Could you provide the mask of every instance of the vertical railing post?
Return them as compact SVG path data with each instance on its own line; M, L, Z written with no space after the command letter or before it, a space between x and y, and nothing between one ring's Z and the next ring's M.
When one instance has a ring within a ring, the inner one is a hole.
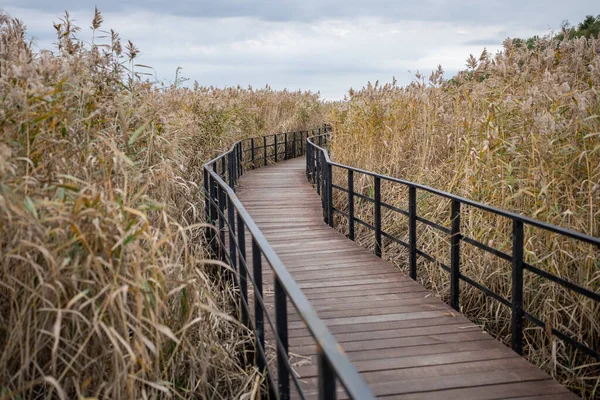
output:
M451 205L451 261L450 284L450 304L455 310L459 311L460 278L460 242L461 238L460 227L460 215L461 203L457 200L453 199Z
M311 160L310 169L311 183L314 185L316 181L316 177L315 173L316 169L316 154L314 146L312 144L307 146L311 147L310 148Z
M210 200L209 177L209 173L207 167L203 167L203 184L205 203L205 220L208 224L212 224L211 218L210 209ZM211 244L211 238L212 228L208 227L205 232L206 240Z
M229 242L229 261L234 271L237 272L237 255L236 242L235 213L235 209L232 204L231 199L229 199L227 208L228 218Z
M326 165L327 181L327 220L330 227L334 227L333 214L333 189L332 184L333 186L332 165L326 161L326 157L324 155L325 167Z
M278 149L277 134L275 134L274 137L274 160L276 164L278 161Z
M255 168L254 161L255 163L255 142L254 138L251 138L251 156L252 168Z
M314 162L313 167L313 183L317 184L315 183L317 182L318 168L318 151L316 148L315 144L313 142L312 147L312 151L313 155L312 157ZM319 190L317 186L317 193L319 193Z
M265 136L263 136L263 143L264 161L264 166L267 166L268 162L267 153L268 155L267 148L267 137Z
M235 181L237 182L240 178L242 175L242 168L244 165L242 161L242 142L241 139L238 143L237 148L237 159L236 157L237 163L237 176Z
M354 208L354 184L353 171L349 169L348 170L348 214L349 232L348 236L350 240L355 240L355 231Z
M237 142L239 143L235 145L234 150L233 158L234 162L234 184L238 180L241 175L240 168L241 164L239 161L240 152L240 148L241 142Z
M379 177L375 176L374 179L374 216L375 238L375 255L382 258L382 244L381 221L381 181Z
M229 153L228 158L228 168L230 169L231 183L229 186L233 188L235 186L237 170L236 161L237 154L236 148L237 150L237 146L234 146L231 152Z
M234 185L229 186L233 188L235 185L236 180L237 182L238 172L238 167L239 167L237 162L238 154L238 147L237 143L234 147L233 145L233 150L230 154L232 162L231 163L231 167L233 171L232 175L233 177L233 183Z
M312 169L313 171L313 162L312 147L307 143L306 151L307 157L307 175L310 183L312 184L313 182Z
M225 181L225 172L227 168L226 165L226 158L227 157L223 156L221 158L221 176Z
M254 307L256 336L257 344L256 357L255 361L259 371L263 372L266 366L265 361L262 357L258 349L260 347L264 350L264 319L263 310L261 305L262 297L262 255L259 247L254 237L252 241L253 276L255 285L254 288Z
M314 146L314 145L311 144L311 172L312 182L314 186L316 183L316 174L317 166L316 168L317 162L317 152Z
M288 134L286 131L284 134L284 160L287 160L288 158L288 152L289 154L288 147Z
M288 347L287 303L285 290L277 277L274 278L275 290L274 289L275 302L276 322L277 336L282 345L277 347L278 389L279 399L283 399L288 400L290 396L289 373L292 372L288 370L287 363L289 362Z
M409 186L409 255L409 277L416 281L417 272L416 274L417 266L417 254L416 250L417 248L416 225L417 220L416 219L417 214L416 203L416 187L412 186Z
M234 186L234 174L233 161L234 157L233 150L231 153L227 154L228 170L228 176L229 186L233 188Z
M210 202L210 224L216 228L217 210L217 184L212 175L209 175ZM210 239L212 248L213 255L216 257L218 256L218 250L217 235L215 230L211 229Z
M224 223L225 221L225 202L226 202L224 189L219 185L217 189L219 198L218 200L219 208L219 213L218 217L219 223L220 247L220 257L222 261L226 262L225 235Z
M241 150L242 142L240 141L236 144L235 149L236 149L235 156L236 173L235 177L235 181L237 182L241 176L241 169L242 165L241 158Z
M335 374L328 359L326 357L322 349L320 347L318 350L318 370L319 392L319 400L336 400L336 387Z
M307 178L309 182L311 182L310 175L310 149L306 149L306 180Z
M323 214L325 222L328 223L327 218L327 185L326 166L324 152L321 150L319 150L320 156L320 161L321 183L321 195Z
M524 315L523 306L523 267L524 239L523 222L515 219L513 220L512 245L512 293L511 320L512 342L512 349L521 356L523 353L523 319Z
M321 174L320 176L321 168L320 164L321 162L321 150L315 148L313 149L316 154L315 161L315 172L316 182L317 194L321 195L321 183L320 185L321 179Z
M237 161L238 172L236 180L236 183L243 174L243 143L241 140L238 144Z
M239 252L239 274L240 278L239 281L242 300L241 315L243 324L248 327L249 325L248 311L244 305L248 305L247 282L247 267L245 233L245 225L242 216L237 212L237 229Z
M209 204L210 204L208 196L209 191L208 188L208 175L209 175L206 169L207 168L203 168L203 185L205 200L205 219L208 223L209 221Z

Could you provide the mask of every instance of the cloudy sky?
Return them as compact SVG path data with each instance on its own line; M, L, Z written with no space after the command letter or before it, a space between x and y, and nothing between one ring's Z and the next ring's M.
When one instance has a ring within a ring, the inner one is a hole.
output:
M54 48L55 34L52 25L68 10L82 29L81 38L89 38L94 5L98 6L104 17L103 28L117 30L123 39L131 39L142 51L139 62L154 67L158 80L173 82L177 66L183 67L183 75L204 85L261 87L268 83L271 87L319 91L326 100L342 99L350 87L360 88L370 81L390 81L394 76L402 84L408 83L417 71L427 74L439 64L445 69L447 78L463 67L469 54L479 55L484 47L494 53L506 37L527 37L559 29L562 21L580 22L587 14L600 15L600 6L597 0L580 1L530 0L348 0L344 1L312 0L247 1L243 0L108 0L101 2L81 0L1 0L0 9L24 21L38 48Z

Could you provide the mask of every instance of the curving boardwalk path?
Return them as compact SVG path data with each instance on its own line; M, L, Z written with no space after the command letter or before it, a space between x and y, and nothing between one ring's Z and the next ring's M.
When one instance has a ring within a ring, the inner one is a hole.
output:
M376 395L407 399L566 399L577 397L546 374L494 339L391 265L362 248L323 222L320 199L305 177L305 158L299 158L247 172L240 180L237 195L317 311ZM307 395L316 397L317 369L313 340L291 307L289 311L289 344L298 375ZM262 266L266 301L272 306L273 277L267 264ZM339 397L346 395L338 384Z

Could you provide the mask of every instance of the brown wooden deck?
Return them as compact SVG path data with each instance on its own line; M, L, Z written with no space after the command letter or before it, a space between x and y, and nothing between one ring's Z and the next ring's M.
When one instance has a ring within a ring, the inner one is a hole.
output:
M531 399L567 399L576 397L549 376L494 339L394 267L330 228L323 222L320 199L305 177L305 158L299 158L249 172L242 177L237 192L239 198L344 350L377 396L407 399L504 399L508 398ZM294 311L289 308L290 352L306 394L315 397L317 392L317 371L314 341ZM265 300L272 309L273 276L265 263L263 269ZM267 343L272 336L266 327ZM339 386L340 398L345 395Z

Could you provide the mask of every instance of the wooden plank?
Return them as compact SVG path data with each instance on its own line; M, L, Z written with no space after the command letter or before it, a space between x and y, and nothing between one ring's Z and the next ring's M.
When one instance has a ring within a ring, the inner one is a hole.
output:
M432 302L409 305L396 305L385 307L375 307L372 303L369 308L334 309L325 311L325 310L319 312L319 317L327 323L330 320L348 317L375 316L379 316L411 313L417 312L421 312L424 310L432 311L447 310L447 306L439 301ZM298 319L290 318L289 321L295 321Z
M460 369L451 368L447 365L439 365L401 369L370 372L365 372L360 375L372 386L376 383L407 381L415 380L430 377L442 377L451 376L459 374L470 374L482 372L513 370L528 368L529 364L524 359L517 357L506 359L501 363L496 360L473 361L461 364ZM304 381L311 385L317 383L315 378L308 378Z
M306 288L302 291L310 298L336 297L339 294L347 294L352 297L352 291L365 291L369 293L377 292L378 293L406 293L412 291L421 291L421 288L413 288L412 286L402 282L389 281L384 283L378 283L366 284L358 282L353 285L348 285L341 287Z
M330 301L317 303L318 302L310 302L317 311L324 312L338 310L354 310L369 309L373 306L373 302L363 301L347 301L349 302L340 301L336 302L335 299L326 299ZM435 297L427 297L422 294L418 293L418 296L411 298L407 298L403 299L402 306L428 304L439 304L440 300ZM398 307L398 297L386 300L383 299L378 301L379 308L392 307Z
M399 300L403 300L407 302L402 304L418 303L422 301L432 302L440 300L434 297L427 297L427 292L419 291L420 292L399 293L401 294L396 293L376 295L365 295L363 300L352 297L346 298L337 298L339 297L331 298L315 299L311 301L312 306L318 311L325 310L345 309L353 307L357 309L371 307L372 305L371 301L378 301L384 306L394 305ZM292 305L290 305L291 310Z
M343 349L347 352L378 350L386 350L379 355L373 355L371 359L386 358L385 351L405 347L425 346L426 349L416 350L424 355L428 353L427 347L439 344L447 344L467 342L471 341L494 340L484 332L478 331L468 331L466 332L441 334L404 337L379 338L357 341L344 341L340 342ZM300 354L310 354L307 348L313 344L314 340L307 341L302 337L295 341L293 337L290 341ZM309 343L303 346L297 343L304 340Z
M384 370L398 369L437 365L451 365L459 364L471 361L496 360L517 357L514 352L507 348L497 348L493 348L474 352L455 352L442 354L422 355L400 358L381 359L358 361L353 363L359 372L370 372ZM317 376L317 367L313 365L299 367L296 371L300 376L304 378Z
M445 320L435 319L429 319L391 322L376 324L363 324L329 327L330 331L334 334L339 343L343 343L352 341L373 340L388 338L398 338L448 333L452 332L455 333L474 330L481 331L479 327L473 325L466 322L458 322L454 318ZM304 337L303 333L305 328L293 329L289 331L289 338L300 338ZM307 342L297 341L298 346ZM422 326L415 326L418 322Z

